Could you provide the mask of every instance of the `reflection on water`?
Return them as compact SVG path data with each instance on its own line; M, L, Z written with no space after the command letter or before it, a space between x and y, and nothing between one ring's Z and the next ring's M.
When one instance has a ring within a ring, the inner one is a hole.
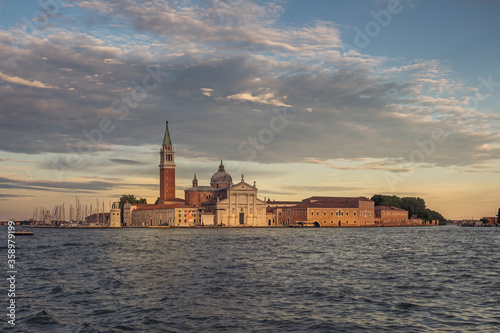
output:
M16 238L18 271L17 292L17 325L11 332L291 332L411 331L490 332L497 330L500 324L500 228L463 228L451 227L352 229L170 229L77 230L35 229L35 237ZM0 234L6 246L6 230L2 228ZM4 321L3 328L9 327Z

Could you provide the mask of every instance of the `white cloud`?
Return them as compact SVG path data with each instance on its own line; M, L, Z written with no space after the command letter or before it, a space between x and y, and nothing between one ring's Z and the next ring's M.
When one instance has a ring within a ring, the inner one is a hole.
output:
M11 76L7 75L0 71L0 79L6 82L8 82L20 85L28 86L32 87L49 89L50 88L58 89L58 87L52 86L53 85L43 83L37 80L31 81L19 77Z
M210 97L212 93L215 90L208 88L200 88L200 91L201 89L203 95L208 96Z
M265 104L272 105L278 107L292 107L292 105L288 105L281 101L276 98L273 93L267 93L259 95L255 95L255 96L248 92L243 92L226 97L226 100L246 101L258 104Z

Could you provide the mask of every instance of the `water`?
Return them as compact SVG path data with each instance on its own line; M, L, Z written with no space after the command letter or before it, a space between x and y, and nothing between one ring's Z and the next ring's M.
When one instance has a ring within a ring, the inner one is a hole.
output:
M34 229L35 236L17 237L16 326L12 328L6 323L6 294L3 310L2 329L14 332L355 332L359 331L374 332L487 332L500 331L500 228L463 228L447 226L443 227L345 229L138 229L108 230L88 229L78 230ZM0 231L3 257L6 265L6 229ZM7 295L8 286L3 278L2 288Z

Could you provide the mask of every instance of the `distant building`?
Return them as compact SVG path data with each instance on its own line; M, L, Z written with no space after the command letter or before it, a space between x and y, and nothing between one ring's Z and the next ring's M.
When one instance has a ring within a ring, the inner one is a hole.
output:
M380 222L381 226L395 226L408 225L409 223L408 215L408 211L404 210L400 208L387 206L375 206L375 216Z
M285 201L283 206L277 206L275 202L268 202L275 213L275 217L279 224L284 225L313 225L319 227L346 227L375 226L374 206L374 202L364 197L319 197L315 196L303 200L294 204Z
M488 224L492 224L492 225L496 224L497 220L497 217L483 217L482 220L487 220L488 222Z
M139 207L133 211L132 217L131 226L142 226L140 227L151 226L192 227L201 225L201 214L197 208L192 206L188 206L182 203L178 203L176 204L166 204L150 205Z
M120 210L118 202L113 202L112 207L110 211L110 225L108 226L115 228L120 228L121 226L121 217Z

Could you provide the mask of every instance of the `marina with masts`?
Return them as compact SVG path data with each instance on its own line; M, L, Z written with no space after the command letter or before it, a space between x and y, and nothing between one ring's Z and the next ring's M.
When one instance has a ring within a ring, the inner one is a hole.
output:
M109 224L109 214L111 203L108 203L107 208L104 200L95 199L95 203L86 204L82 204L79 198L75 196L75 201L74 205L70 203L68 212L66 212L66 203L56 205L51 209L41 206L34 207L31 222L31 226L104 226Z

